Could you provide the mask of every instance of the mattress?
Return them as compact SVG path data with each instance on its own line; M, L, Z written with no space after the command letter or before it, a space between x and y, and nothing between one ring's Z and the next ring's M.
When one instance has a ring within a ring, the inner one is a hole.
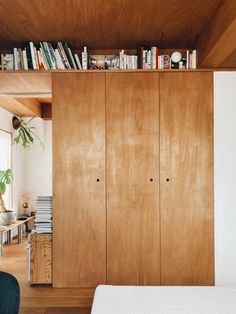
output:
M126 286L105 286L101 285L96 288L91 314L176 314L236 314L236 288L214 287L172 287L164 286L160 287Z

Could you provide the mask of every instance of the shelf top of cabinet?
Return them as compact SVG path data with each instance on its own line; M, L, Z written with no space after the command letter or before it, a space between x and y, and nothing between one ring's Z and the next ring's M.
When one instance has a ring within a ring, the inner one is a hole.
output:
M59 73L119 73L138 72L142 72L140 73L147 72L147 73L154 72L162 72L160 73L167 72L205 72L226 71L236 71L236 68L198 68L196 69L163 69L153 70L145 69L125 70L8 70L0 71L0 75L3 74L8 74L12 73L19 74L26 73L30 74L34 73L34 74L38 73L42 74Z
M51 82L51 78L53 73L131 73L155 73L186 72L184 73L193 72L203 72L226 71L236 71L236 68L228 69L212 69L187 69L153 70L145 70L141 69L135 70L16 70L0 71L0 96L8 96L20 94L36 94L44 96L51 93L52 89Z

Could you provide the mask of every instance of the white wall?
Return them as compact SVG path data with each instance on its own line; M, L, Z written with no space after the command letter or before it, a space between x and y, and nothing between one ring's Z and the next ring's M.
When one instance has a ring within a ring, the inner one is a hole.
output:
M216 281L216 285L225 285L236 286L236 72L217 72L214 74L215 124L215 259Z
M20 145L12 145L12 167L14 179L13 182L13 208L15 211L19 208L22 192L30 192L33 199L38 195L52 195L52 151L51 153L52 145L52 125L51 121L45 121L39 118L35 118L31 124L36 127L35 133L45 142L45 148L44 152L37 139L34 145L28 150L23 149ZM12 114L1 108L0 109L0 128L9 132L13 132L13 137L14 139L14 134L12 126Z
M43 149L39 142L36 140L35 144L31 148L25 152L25 190L31 193L34 199L38 195L52 195L52 125L51 121L45 121L39 118L35 118L32 122L32 125L36 127L36 133L45 144L45 148L44 152Z
M15 145L13 145L12 150L12 168L14 177L13 184L13 209L16 211L18 208L21 194L24 189L24 182L25 178L24 173L25 158L24 154L25 154L24 150L20 147ZM12 123L12 114L5 110L1 108L0 109L0 128L4 130L12 133L13 132Z

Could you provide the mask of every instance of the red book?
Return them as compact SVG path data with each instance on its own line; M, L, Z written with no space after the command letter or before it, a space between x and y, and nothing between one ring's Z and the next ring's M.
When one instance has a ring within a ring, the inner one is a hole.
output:
M158 69L158 48L156 48L156 69Z

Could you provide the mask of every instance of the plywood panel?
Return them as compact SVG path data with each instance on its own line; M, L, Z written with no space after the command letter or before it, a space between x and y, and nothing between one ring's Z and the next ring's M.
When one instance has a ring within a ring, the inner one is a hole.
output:
M53 264L53 283L55 287L93 287L106 281L106 235L105 228L106 224L105 189L105 74L100 73L66 74L53 74L53 159L54 169L53 181L54 199L54 210L53 225L54 229Z
M37 234L33 233L30 238L30 284L52 284L52 235L48 234Z
M106 112L107 134L107 278L108 284L133 285L158 285L160 281L160 249L159 226L159 108L158 73L106 73Z
M214 285L214 237L213 225L214 221L213 198L213 100L212 73L161 73L160 78L160 159L161 221L161 284L166 285Z

